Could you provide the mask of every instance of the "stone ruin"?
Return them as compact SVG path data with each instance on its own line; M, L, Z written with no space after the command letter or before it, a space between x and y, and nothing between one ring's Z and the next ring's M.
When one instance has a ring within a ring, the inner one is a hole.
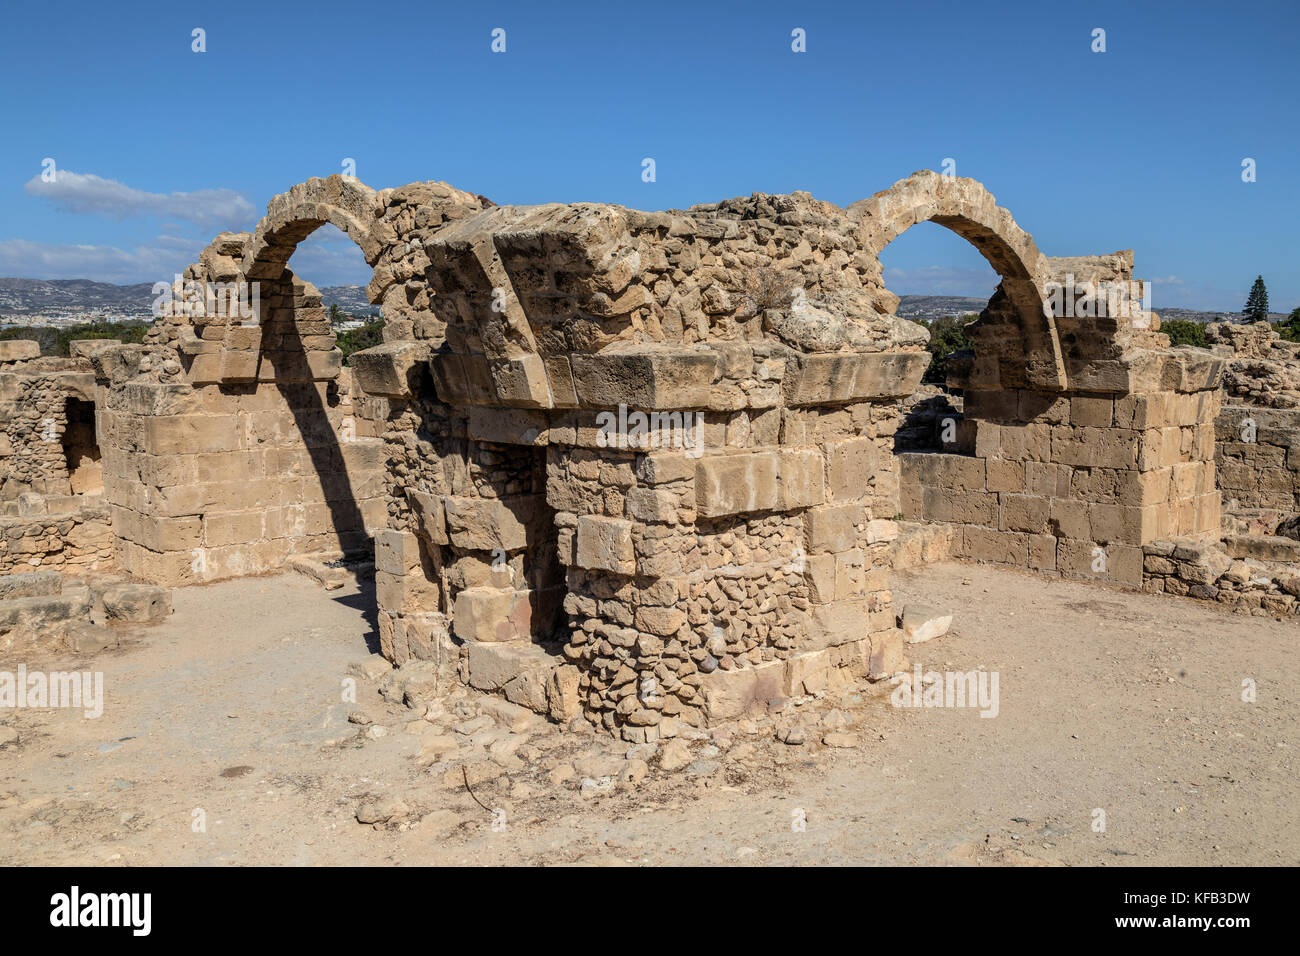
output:
M274 198L253 233L221 233L173 290L177 307L154 324L144 345L95 344L63 369L28 361L0 373L0 390L16 399L8 440L18 458L4 487L7 510L62 508L75 481L18 453L33 426L19 378L93 400L102 488L76 507L108 533L64 532L1 567L6 572L64 561L166 588L305 566L327 581L339 566L373 563L381 653L401 670L442 687L456 680L563 721L581 717L632 742L648 742L766 708L772 702L904 670L904 636L889 588L890 568L952 555L1140 588L1165 577L1151 559L1204 554L1221 540L1215 433L1226 357L1169 345L1152 313L1123 318L1054 316L1047 289L1064 274L1129 282L1133 255L1048 258L978 182L922 172L844 210L801 193L753 196L663 213L588 203L504 207L435 181L376 191L348 177L309 180ZM926 330L895 315L899 299L884 287L879 252L904 229L929 219L973 242L1002 279L971 333L974 351L951 361L952 375L954 440L919 451L902 438L916 434L917 388L929 361ZM287 268L297 244L327 221L355 240L374 272L365 292L382 311L385 343L343 361L317 290ZM252 313L227 306L252 286Z
M116 573L116 546L109 509L103 494L103 464L97 436L97 403L100 397L88 355L93 349L118 343L89 340L73 342L71 359L41 357L37 342L16 340L0 342L0 649L54 641L79 651L93 651L117 642L107 623L152 623L171 611L166 588L129 582Z

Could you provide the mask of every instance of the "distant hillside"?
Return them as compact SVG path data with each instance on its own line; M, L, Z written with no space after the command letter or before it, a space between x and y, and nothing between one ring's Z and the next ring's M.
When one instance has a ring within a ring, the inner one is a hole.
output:
M78 313L111 313L117 316L148 318L153 300L152 283L118 285L81 279L51 280L0 277L0 319L44 315ZM946 316L981 312L987 303L986 298L934 295L906 295L900 297L898 316L911 319L932 319ZM364 287L359 285L341 285L320 288L325 308L336 304L342 312L357 315L378 315L379 309L366 300ZM1155 309L1163 319L1179 319L1202 323L1239 319L1237 315L1170 307ZM1284 313L1270 313L1270 321L1282 321L1287 317Z
M1155 306L1154 311L1164 321L1175 320L1188 321L1204 324L1215 322L1241 322L1241 313L1208 312L1177 307L1165 307ZM1268 318L1269 322L1280 322L1287 318L1286 313L1276 313L1270 312Z
M334 304L338 305L339 309L347 313L359 315L378 314L379 307L370 303L366 297L364 287L356 285L342 285L321 288L322 301L326 308Z
M47 280L16 278L0 278L0 316L22 316L61 312L90 312L107 310L121 314L138 314L143 317L148 316L153 299L151 283L118 285L81 279L61 280Z
M120 285L81 279L51 280L0 277L0 319L56 314L109 312L121 316L136 316L149 319L153 300L152 283ZM335 304L344 312L361 315L377 313L378 309L367 301L363 286L342 285L320 289L325 307Z
M910 319L930 319L950 315L958 315L981 312L987 304L988 298L930 295L900 295L900 303L897 310L897 316Z
M901 295L897 314L901 317L911 319L932 319L944 316L981 312L987 303L986 299L952 296ZM1165 307L1156 306L1155 311L1163 320L1182 320L1204 324L1223 321L1236 322L1242 320L1239 313L1208 312L1171 306ZM1279 322L1286 319L1287 313L1269 313L1269 322Z

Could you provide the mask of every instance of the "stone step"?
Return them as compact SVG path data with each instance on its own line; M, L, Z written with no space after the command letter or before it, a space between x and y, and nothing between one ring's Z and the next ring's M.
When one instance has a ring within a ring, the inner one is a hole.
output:
M45 570L6 575L0 578L0 601L4 601L22 598L50 596L60 594L63 588L63 579L57 571Z
M91 590L87 587L72 587L59 594L41 595L0 600L0 630L9 630L22 627L32 628L76 618L88 618L91 606Z
M1224 538L1225 549L1235 559L1253 558L1264 561L1288 563L1300 562L1300 541L1285 537L1270 535L1230 535Z
M315 552L308 554L291 556L287 563L291 569L317 582L326 590L334 590L342 587L355 578L371 575L374 571L374 563L370 561L349 560L340 552Z
M559 721L569 720L578 715L578 671L555 649L528 641L519 640L504 642L468 642L468 682L474 689L501 693L511 703Z

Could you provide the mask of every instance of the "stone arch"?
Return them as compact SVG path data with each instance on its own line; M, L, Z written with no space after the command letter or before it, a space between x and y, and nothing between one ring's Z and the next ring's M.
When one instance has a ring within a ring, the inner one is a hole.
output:
M936 221L973 244L1003 280L980 321L986 328L1011 321L1019 327L1024 384L1050 391L1064 391L1067 387L1064 361L1055 321L1046 305L1041 285L1047 270L1047 258L1039 251L1031 235L1018 226L1007 209L998 206L994 196L977 180L943 175L925 169L848 208L860 227L858 237L865 253L877 261L884 248L908 228L922 221Z
M271 199L266 214L259 222L245 248L241 270L248 281L278 280L299 243L326 222L331 223L357 243L369 265L374 266L384 251L384 245L373 233L374 224L381 215L380 193L356 179L335 174L325 179L312 178ZM377 305L382 299L383 289L367 289L370 300Z

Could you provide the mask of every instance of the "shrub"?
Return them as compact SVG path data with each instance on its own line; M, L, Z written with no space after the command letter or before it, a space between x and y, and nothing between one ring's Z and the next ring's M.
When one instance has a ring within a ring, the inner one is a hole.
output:
M932 360L922 379L925 383L942 385L946 381L947 371L947 357L952 353L960 350L972 348L972 343L966 332L966 326L979 318L974 312L961 316L946 316L932 320L926 324L930 332L930 340L926 348L932 354Z
M383 343L382 332L384 325L382 319L364 325L360 327L342 332L337 335L337 344L343 354L343 365L350 365L349 358L352 353L379 345Z
M1160 322L1160 331L1168 336L1172 346L1189 345L1204 348L1208 347L1204 325L1193 321L1172 319Z

